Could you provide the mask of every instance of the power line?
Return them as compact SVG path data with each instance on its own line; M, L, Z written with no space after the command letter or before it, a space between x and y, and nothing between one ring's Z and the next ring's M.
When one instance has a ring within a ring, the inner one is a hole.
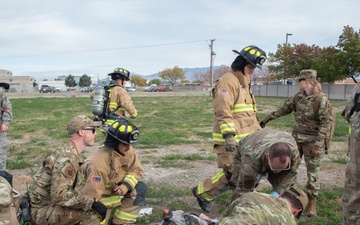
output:
M54 53L43 54L33 55L26 55L20 56L22 55L14 56L0 56L0 58L11 58L30 57L46 56L53 55L59 55L83 53L105 52L124 50L127 49L129 49L146 48L163 46L176 45L192 43L208 41L209 40L197 40L195 41L191 41L179 42L169 43L159 44L147 45L137 46L125 47L106 49L93 50L75 51L64 52Z

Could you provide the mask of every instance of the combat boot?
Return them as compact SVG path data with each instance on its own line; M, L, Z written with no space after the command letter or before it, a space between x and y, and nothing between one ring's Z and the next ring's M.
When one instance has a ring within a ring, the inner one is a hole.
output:
M209 213L212 209L211 202L208 201L199 197L196 193L196 191L197 187L193 187L192 190L193 195L195 196L201 209Z
M308 196L309 198L308 212L307 215L308 217L317 216L316 207L316 198Z

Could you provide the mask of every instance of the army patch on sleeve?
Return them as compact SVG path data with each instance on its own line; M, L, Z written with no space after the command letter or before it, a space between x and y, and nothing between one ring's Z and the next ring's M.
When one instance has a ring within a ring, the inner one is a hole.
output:
M66 177L71 179L72 178L74 177L76 173L74 168L71 166L69 166L65 168L65 173Z
M92 176L91 181L91 183L96 184L100 184L102 180L103 179L99 176Z

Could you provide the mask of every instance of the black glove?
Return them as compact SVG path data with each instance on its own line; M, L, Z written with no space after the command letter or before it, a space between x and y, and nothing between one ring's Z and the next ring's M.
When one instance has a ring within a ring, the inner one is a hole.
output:
M265 117L264 119L260 121L259 126L260 124L261 128L264 128L266 124L269 120L268 121Z
M96 200L95 200L92 205L92 209L96 211L96 212L100 217L102 222L106 217L107 207L101 202L100 202Z

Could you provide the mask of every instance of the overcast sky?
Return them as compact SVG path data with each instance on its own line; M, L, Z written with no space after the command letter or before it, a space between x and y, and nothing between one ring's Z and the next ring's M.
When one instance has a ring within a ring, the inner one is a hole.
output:
M117 67L122 67L140 75L149 75L177 65L181 68L210 67L210 40L215 39L213 45L215 54L214 65L230 65L236 56L231 50L235 49L240 50L247 45L255 45L267 52L276 52L277 46L286 42L286 33L292 33L288 38L288 43L297 44L317 45L321 47L335 46L343 30L344 26L348 25L358 31L360 26L360 0L266 0L258 1L226 0L71 0L54 1L50 0L0 0L0 68L12 71L14 75L26 75L35 77L39 81L46 78L52 80L59 75L78 75L87 74L100 79L104 78Z

